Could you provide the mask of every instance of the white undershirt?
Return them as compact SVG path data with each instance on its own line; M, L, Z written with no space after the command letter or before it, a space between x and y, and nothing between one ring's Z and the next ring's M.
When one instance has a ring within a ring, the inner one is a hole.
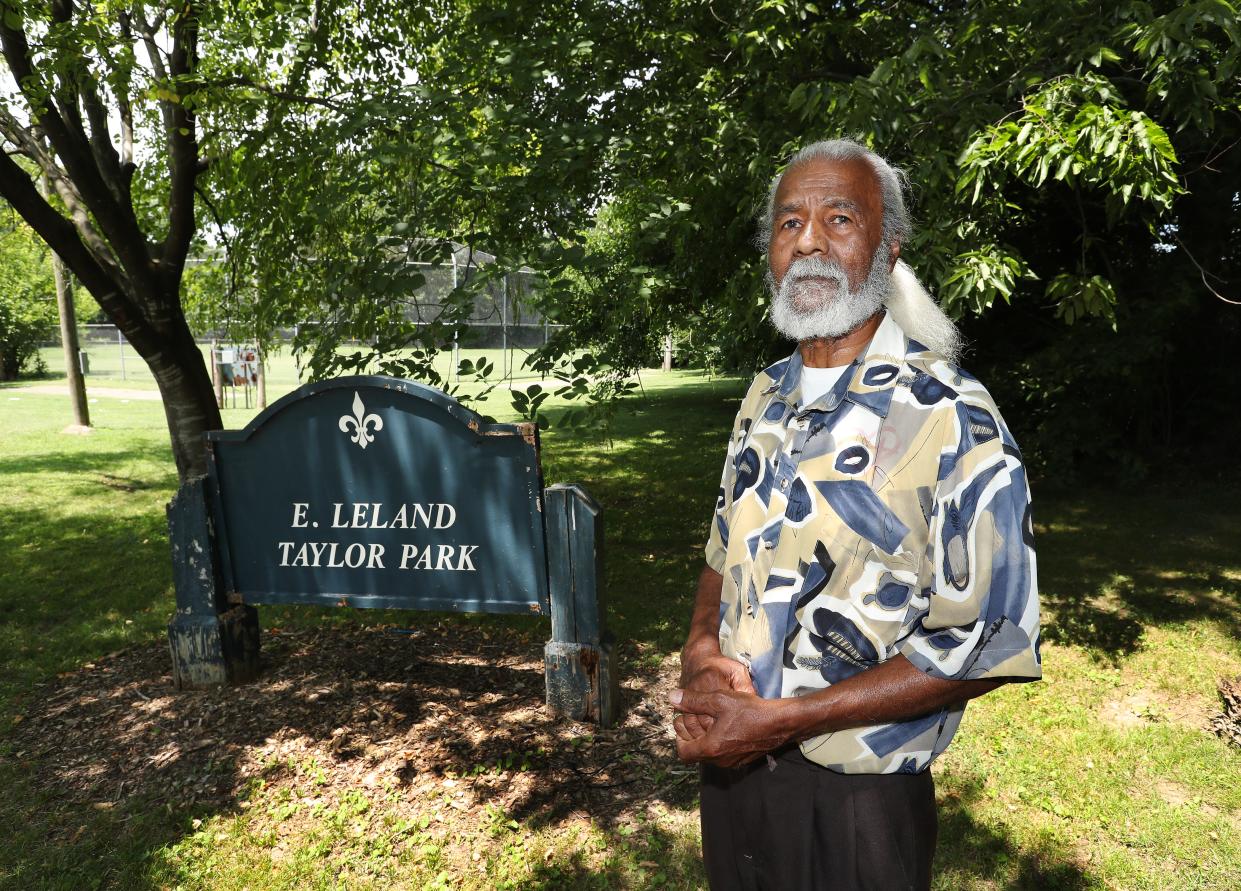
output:
M803 405L810 405L833 388L851 365L847 364L841 366L824 368L814 368L803 365L802 369L801 392Z

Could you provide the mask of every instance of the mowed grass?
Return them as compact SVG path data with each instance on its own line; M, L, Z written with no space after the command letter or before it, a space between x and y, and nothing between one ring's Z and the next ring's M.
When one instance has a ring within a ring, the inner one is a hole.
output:
M581 816L549 825L511 823L503 812L488 812L481 827L493 842L474 869L458 870L442 859L426 825L399 825L387 789L359 789L326 807L306 809L288 786L253 787L229 811L79 812L70 817L31 784L5 737L50 679L125 646L161 640L173 606L163 506L176 485L160 403L101 396L91 407L97 430L87 437L60 433L71 420L67 398L0 387L0 780L6 791L0 798L0 886L28 888L454 888L703 887L694 811L660 806L637 811L618 829ZM1218 678L1241 675L1241 527L1236 521L1237 487L1205 486L1114 492L1094 490L1054 491L1035 482L1036 521L1044 611L1044 682L1001 689L972 704L957 739L936 767L941 827L936 888L1241 888L1241 755L1206 730ZM727 432L743 382L674 374L644 376L646 397L631 400L616 420L611 445L550 431L542 449L547 482L580 481L604 506L610 621L632 661L660 666L680 647ZM290 609L265 611L264 625L427 620L426 616ZM278 863L267 850L272 824L301 806L296 839ZM227 409L226 424L241 427L254 410ZM316 764L290 766L312 791ZM507 399L498 394L484 410L504 418ZM458 618L504 629L507 619Z

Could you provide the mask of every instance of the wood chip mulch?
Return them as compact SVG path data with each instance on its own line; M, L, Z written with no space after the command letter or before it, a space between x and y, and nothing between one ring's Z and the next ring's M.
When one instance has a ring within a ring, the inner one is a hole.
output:
M677 674L675 656L643 671L631 652L620 651L623 720L611 731L552 717L544 706L542 642L531 635L487 632L445 620L417 629L335 628L318 631L263 631L263 675L250 685L206 691L176 691L172 686L168 648L155 644L132 648L57 678L26 699L5 754L34 774L38 785L62 801L116 809L140 798L143 807L242 807L255 784L310 782L324 800L358 787L396 790L412 810L449 808L469 814L493 805L509 817L537 825L584 817L609 824L654 801L685 808L696 794L696 770L676 762L666 698Z

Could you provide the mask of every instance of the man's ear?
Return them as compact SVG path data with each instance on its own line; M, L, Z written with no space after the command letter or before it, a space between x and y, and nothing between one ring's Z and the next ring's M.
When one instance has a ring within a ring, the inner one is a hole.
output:
M889 274L893 271L897 261L900 257L901 251L901 246L899 242L894 241L889 248Z

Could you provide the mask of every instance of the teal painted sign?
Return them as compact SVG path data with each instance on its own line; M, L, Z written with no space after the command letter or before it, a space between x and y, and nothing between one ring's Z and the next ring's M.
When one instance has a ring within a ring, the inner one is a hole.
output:
M257 605L281 603L549 615L551 632L543 653L548 707L557 713L610 726L618 719L619 692L612 639L606 630L602 595L602 529L599 506L577 485L543 486L535 426L489 423L442 392L413 382L383 377L347 377L304 386L275 403L242 430L207 433L209 475L185 480L168 507L177 609L168 629L174 682L180 689L251 681L261 670Z
M413 382L381 377L349 377L308 385L276 402L242 430L209 432L209 479L217 520L225 585L234 598L249 604L287 603L494 612L548 612L548 587L537 432L533 426L489 423L441 392Z

